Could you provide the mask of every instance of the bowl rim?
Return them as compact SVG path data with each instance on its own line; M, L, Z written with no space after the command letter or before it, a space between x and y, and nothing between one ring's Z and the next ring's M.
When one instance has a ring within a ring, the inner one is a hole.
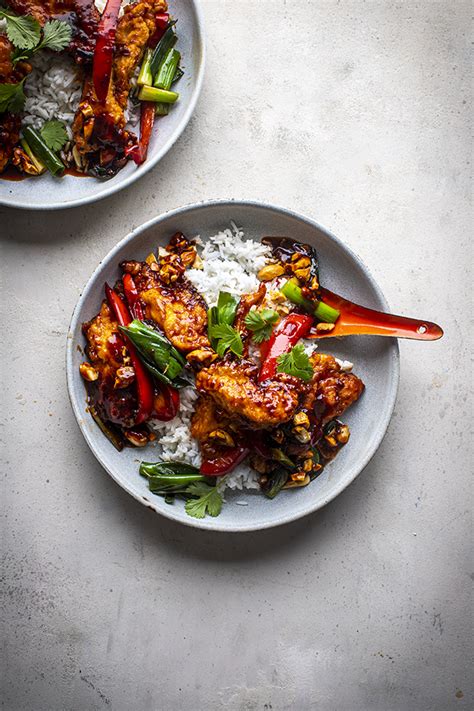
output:
M295 218L323 232L350 256L356 262L378 297L386 311L390 310L386 298L365 264L343 241L312 218L287 208L256 200L234 199L215 199L190 203L159 214L134 229L118 242L99 263L89 278L81 292L73 312L67 334L66 357L66 375L69 398L77 423L90 449L99 463L119 486L143 505L171 520L190 527L213 531L217 533L240 533L268 529L295 521L319 510L332 501L358 477L377 451L387 431L396 402L400 376L400 355L398 339L390 338L393 348L392 352L389 384L387 389L388 405L384 416L380 421L378 433L367 453L352 470L350 478L339 482L331 493L325 496L318 502L309 501L307 506L295 513L283 516L271 522L239 525L232 524L217 530L213 524L214 518L195 519L188 516L189 520L177 517L171 507L163 509L156 507L153 501L136 493L106 464L101 461L90 436L77 400L74 385L73 353L74 349L73 336L78 324L80 313L88 292L105 262L110 262L125 245L132 242L137 235L166 220L195 209L237 205L252 208L261 208Z
M198 69L195 86L184 114L173 133L168 140L155 155L147 159L142 165L138 167L119 183L107 186L107 182L103 183L104 189L96 191L90 195L64 202L56 202L45 205L29 204L14 198L10 199L0 196L0 206L31 211L49 211L74 208L100 201L128 187L134 182L142 177L154 167L168 152L181 136L193 113L202 89L206 59L206 40L204 26L204 17L200 0L189 0L196 18L196 26L198 41Z

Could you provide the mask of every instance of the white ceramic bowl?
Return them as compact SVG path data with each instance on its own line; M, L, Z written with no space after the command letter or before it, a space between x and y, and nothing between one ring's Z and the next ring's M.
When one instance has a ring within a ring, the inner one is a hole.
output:
M182 0L170 4L178 19L177 31L178 35L177 47L180 51L185 74L179 83L180 98L170 111L168 115L157 120L150 143L147 160L141 166L137 166L131 161L111 179L105 181L90 177L75 177L68 175L58 178L46 173L40 177L14 181L0 179L0 205L26 209L49 210L75 207L96 201L111 195L133 183L157 164L179 137L188 123L197 102L203 79L205 60L204 30L202 14L197 0Z
M315 246L320 258L322 283L332 290L369 307L381 310L389 310L386 301L367 269L346 245L312 220L274 206L249 202L217 201L187 206L162 215L139 227L114 247L93 273L76 306L68 333L67 354L67 379L72 406L82 432L93 453L115 481L139 501L162 515L188 525L206 529L228 531L249 531L271 527L297 519L324 506L348 486L362 470L376 451L386 431L396 399L399 373L399 357L397 340L388 338L358 337L325 340L319 348L341 358L353 361L355 373L363 379L366 389L362 398L343 415L351 430L351 438L348 444L318 478L306 488L283 492L272 501L254 492L226 493L226 502L219 517L199 520L186 515L181 501L167 506L162 498L150 493L145 479L138 475L139 460L153 461L159 458L152 444L143 450L128 448L119 453L100 431L86 410L86 392L78 369L83 357L78 347L85 346L80 324L96 315L103 297L104 282L113 283L119 276L118 263L126 259L142 259L159 244L164 245L172 234L179 230L191 237L199 234L203 240L226 226L232 220L244 229L248 238L259 239L266 235L287 235Z

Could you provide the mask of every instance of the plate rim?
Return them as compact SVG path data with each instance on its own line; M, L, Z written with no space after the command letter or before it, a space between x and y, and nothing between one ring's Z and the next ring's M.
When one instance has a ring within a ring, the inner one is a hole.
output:
M79 314L86 297L88 290L105 261L109 262L125 245L133 241L135 237L150 228L168 219L194 209L230 206L237 204L244 207L268 209L286 216L295 218L323 232L348 254L359 266L383 305L384 310L390 311L388 303L381 289L362 259L342 240L314 219L290 209L270 203L256 200L236 199L214 199L190 203L164 212L136 227L117 243L100 261L85 284L75 305L67 333L66 354L66 374L69 399L78 425L91 452L102 467L120 487L143 505L157 513L177 523L217 533L241 533L269 529L298 520L323 508L350 486L366 467L377 451L386 433L393 414L398 394L400 375L400 350L397 338L388 338L392 345L390 379L387 393L389 406L381 423L378 434L366 455L356 466L349 481L341 481L332 492L319 501L311 503L301 511L280 518L273 521L253 524L230 525L218 530L213 524L214 518L195 519L189 516L189 520L179 518L170 510L158 508L153 501L134 492L114 472L111 467L102 462L93 444L77 402L73 386L74 369L72 364L73 352L73 335L79 320Z
M189 0L196 18L196 27L198 39L198 51L199 55L198 68L195 87L185 112L176 128L175 132L154 156L146 161L120 183L107 187L107 182L103 183L104 189L100 191L96 191L90 195L64 202L56 202L46 205L31 205L21 201L0 196L0 206L30 211L52 211L79 207L100 201L128 187L137 180L141 178L159 163L158 162L165 156L181 136L185 129L194 111L201 92L204 76L206 60L206 37L204 27L204 16L200 0Z

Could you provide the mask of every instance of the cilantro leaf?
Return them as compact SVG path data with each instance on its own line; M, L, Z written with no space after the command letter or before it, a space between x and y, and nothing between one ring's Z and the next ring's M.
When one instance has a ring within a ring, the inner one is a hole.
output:
M26 98L24 93L23 86L25 79L23 79L19 84L0 84L0 113L8 111L12 113L18 113L22 111Z
M66 22L55 19L45 23L43 30L43 37L37 49L42 49L46 48L55 51L60 51L66 48L71 41L72 33L71 26Z
M270 338L273 325L278 321L279 317L278 313L271 309L263 309L262 311L250 310L244 321L246 327L253 332L253 340L258 344Z
M305 352L303 344L299 343L292 350L287 353L280 355L277 359L277 371L289 374L300 378L305 381L311 380L314 372L308 356Z
M209 334L211 338L218 340L216 351L221 358L228 349L237 356L241 357L243 352L243 345L242 340L238 331L226 323L216 324L211 326Z
M38 43L40 39L40 25L36 19L29 15L23 16L17 16L3 8L0 8L0 18L6 19L6 31L8 38L17 48L24 49L33 49Z
M218 323L223 324L233 325L237 308L237 301L229 292L219 292L217 307L217 319Z
M187 499L185 506L185 511L189 516L200 519L204 518L207 513L214 518L220 514L222 507L222 497L216 486L209 487L205 482L195 482L188 486L186 492L199 498Z
M68 139L68 135L64 123L58 120L50 120L44 124L40 131L41 137L48 147L54 152L59 151L64 145Z

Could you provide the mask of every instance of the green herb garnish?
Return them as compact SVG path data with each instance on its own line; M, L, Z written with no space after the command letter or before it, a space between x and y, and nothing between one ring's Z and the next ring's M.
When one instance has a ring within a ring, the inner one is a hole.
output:
M53 51L61 51L67 47L71 40L72 34L71 26L65 22L56 19L46 22L43 28L43 36L41 41L38 46L35 47L35 51L42 49L49 49Z
M41 49L49 49L53 51L61 51L70 43L72 35L72 29L68 23L56 19L46 22L42 30L38 21L30 15L18 16L3 8L0 8L0 17L6 20L6 31L8 38L16 48L13 57L13 63L29 59L33 53Z
M23 87L25 79L17 84L0 84L0 113L8 111L11 113L18 113L22 111L26 100L26 96Z
M263 309L262 311L250 310L244 321L246 327L253 332L252 339L258 344L270 338L272 331L273 325L278 321L279 317L278 313L271 309Z
M223 502L222 497L216 486L210 488L206 483L200 482L196 482L188 486L187 493L199 498L191 498L186 501L185 508L187 514L192 517L200 519L204 518L207 513L214 518L219 515L221 511Z
M211 326L209 335L213 341L217 341L216 351L221 358L227 350L229 350L240 358L243 352L243 345L241 337L237 330L228 324L226 323L223 323Z
M233 325L236 313L238 302L229 292L220 292L218 297L217 308L217 322L220 324L227 324L231 326Z
M147 478L150 491L155 494L165 497L166 503L172 503L173 496L180 496L186 499L185 509L188 515L197 518L204 518L207 512L212 517L218 516L222 508L223 499L216 485L216 481L208 478L201 474L197 468L189 464L169 461L163 461L154 463L141 462L139 471L141 475Z
M50 149L55 152L60 150L68 140L68 135L64 123L58 120L51 120L46 122L40 130L40 134L43 140Z
M0 8L0 18L6 19L6 33L9 40L18 48L28 50L34 49L40 40L41 34L41 30L39 22L30 15L22 16L17 16L4 8Z
M311 380L314 372L308 356L305 351L302 343L296 345L287 353L280 355L277 359L277 372L281 372L298 377L305 381Z

